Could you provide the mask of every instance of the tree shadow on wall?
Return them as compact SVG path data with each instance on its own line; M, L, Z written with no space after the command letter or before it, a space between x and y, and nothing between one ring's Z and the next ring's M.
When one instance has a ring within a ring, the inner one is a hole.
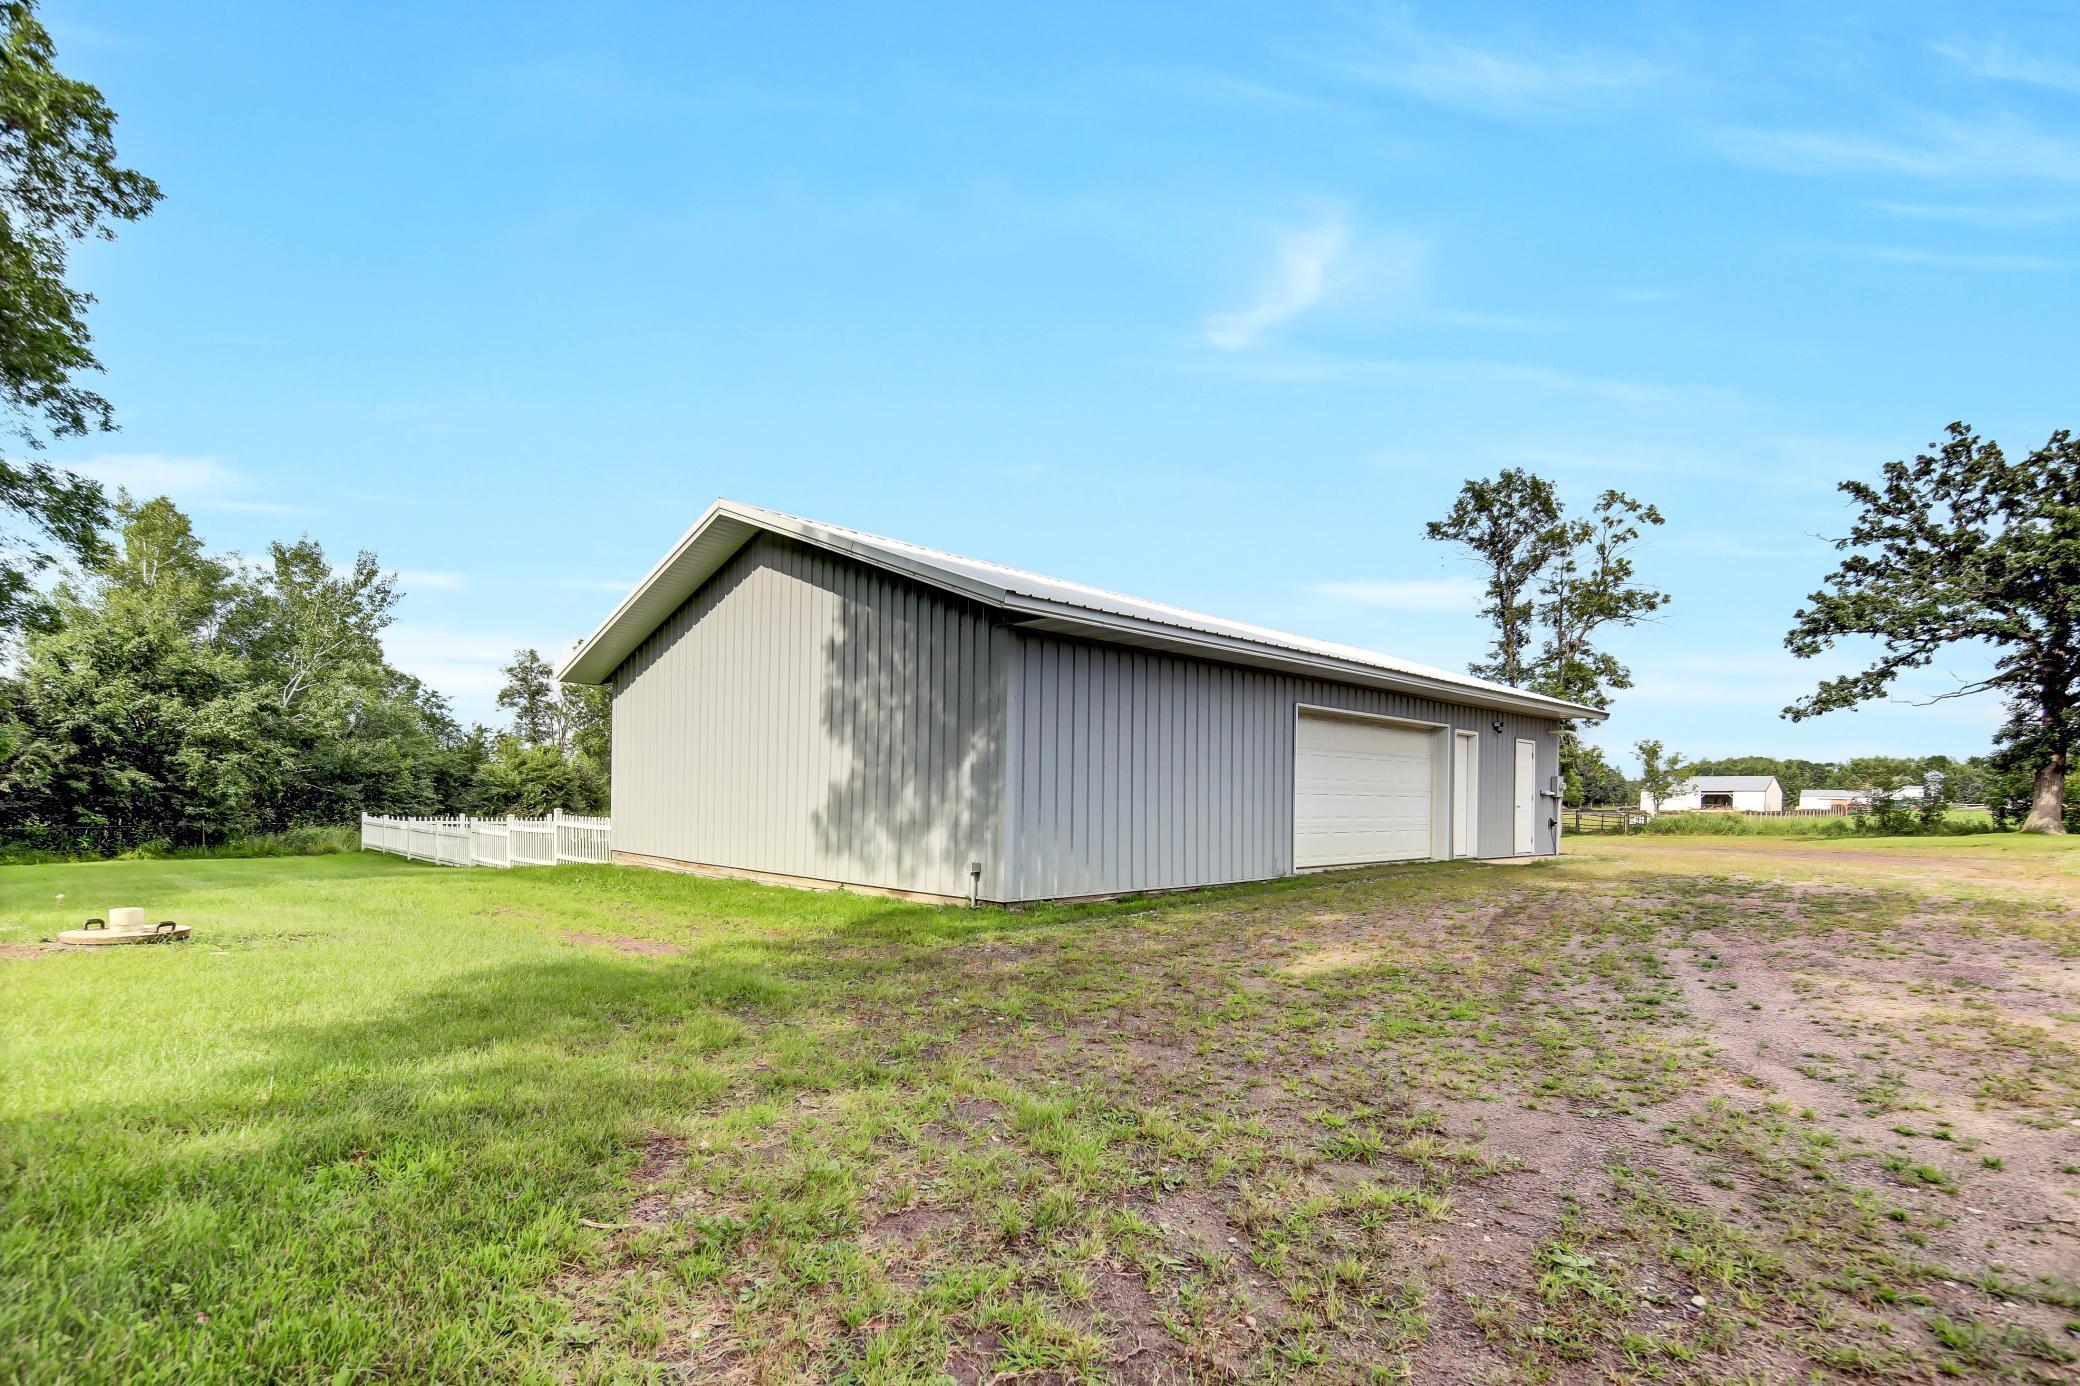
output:
M1002 704L994 676L985 609L902 582L880 579L846 595L823 652L826 679L820 717L836 763L814 824L820 849L851 881L959 895L968 889L968 863L983 860L992 837L1001 759Z

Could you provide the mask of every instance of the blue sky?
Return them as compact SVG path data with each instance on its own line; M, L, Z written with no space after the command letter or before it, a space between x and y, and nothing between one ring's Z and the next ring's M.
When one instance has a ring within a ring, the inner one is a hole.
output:
M499 665L519 643L554 651L583 635L718 494L1178 603L1458 668L1479 651L1469 570L1420 532L1467 475L1530 465L1579 503L1617 485L1668 514L1640 566L1675 597L1666 619L1613 641L1639 680L1598 738L1615 749L1652 735L1690 754L1982 751L1999 710L1987 700L1875 708L1794 726L1776 713L1820 671L1784 656L1780 639L1846 519L1832 483L1918 449L1956 417L2024 451L2077 417L2072 326L2080 305L2080 25L2053 6L1197 6L172 5L48 0L64 66L108 93L125 155L166 187L156 215L78 260L122 433L68 444L54 455L189 506L212 544L249 550L305 530L342 555L365 546L406 575L392 655L487 721Z

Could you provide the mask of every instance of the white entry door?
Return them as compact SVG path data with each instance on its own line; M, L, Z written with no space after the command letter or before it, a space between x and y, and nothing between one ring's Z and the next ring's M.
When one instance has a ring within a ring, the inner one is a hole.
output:
M1296 869L1427 858L1432 856L1434 736L1424 729L1302 712L1296 724L1294 784L1294 863Z
M1530 855L1536 852L1536 835L1535 831L1537 804L1536 779L1536 743L1528 739L1518 739L1515 744L1513 853L1517 855Z
M1452 852L1454 857L1475 857L1479 851L1478 822L1478 733L1459 732L1454 735L1453 823Z

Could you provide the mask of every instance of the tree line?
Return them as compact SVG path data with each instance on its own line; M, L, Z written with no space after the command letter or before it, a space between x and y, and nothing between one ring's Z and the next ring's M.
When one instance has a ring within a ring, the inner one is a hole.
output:
M1756 755L1692 759L1668 751L1659 741L1643 741L1636 747L1643 773L1602 786L1605 795L1584 802L1630 807L1638 803L1642 790L1658 799L1695 775L1774 775L1782 789L1785 808L1796 808L1802 791L1813 789L1849 790L1868 800L1883 801L1900 789L1919 786L1931 795L1921 803L1982 806L1990 810L1997 824L2016 824L2026 818L2033 799L2034 775L2029 769L2006 764L1997 755L1979 755L1961 759L1941 754L1913 757L1872 755L1829 761Z
M1939 776L1949 801L1961 804L1989 805L2017 797L2019 784L1985 755L1959 759L1940 754L1915 757L1873 755L1830 761L1762 756L1740 756L1703 759L1682 763L1683 773L1717 775L1773 775L1780 782L1786 808L1796 807L1801 792L1811 789L1842 789L1881 793L1911 786L1922 786Z
M160 839L188 841L351 822L361 814L601 812L608 801L608 705L602 689L558 689L538 652L518 651L498 703L513 716L502 731L458 724L444 696L387 662L380 640L403 594L370 552L337 567L312 539L272 543L260 558L209 554L187 516L165 496L138 503L123 494L114 506L114 524L81 574L42 595L15 668L0 679L0 821L10 842L31 847L124 846Z
M1784 646L1798 659L1814 658L1841 647L1876 648L1861 670L1829 679L1781 712L1795 722L1890 697L1900 678L1959 650L1990 655L1992 671L1934 694L1929 702L1992 692L2004 698L2008 715L1989 756L1957 764L1950 797L1985 802L2029 831L2064 832L2073 745L2080 739L2080 442L2064 429L2019 460L1957 421L1927 453L1885 464L1876 482L1851 479L1838 486L1854 507L1847 532L1832 542L1842 559L1793 618ZM1457 545L1478 564L1485 578L1483 615L1494 633L1487 657L1468 666L1471 673L1602 709L1631 682L1629 669L1597 645L1603 632L1654 619L1669 597L1636 579L1633 559L1646 528L1663 523L1658 510L1613 489L1601 494L1586 517L1569 518L1551 482L1521 469L1505 469L1494 478L1467 480L1447 515L1426 525L1427 537ZM1848 777L1848 788L1885 788L1899 769L1866 762L1767 761L1789 772L1716 769L1768 760L1752 757L1691 764L1694 772L1776 773L1787 789L1817 787L1807 775ZM1597 750L1569 732L1560 752L1569 803L1621 801L1625 781Z

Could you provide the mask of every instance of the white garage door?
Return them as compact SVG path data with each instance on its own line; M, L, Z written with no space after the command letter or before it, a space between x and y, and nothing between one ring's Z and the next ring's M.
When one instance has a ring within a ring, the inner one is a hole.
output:
M1423 730L1301 712L1297 722L1295 766L1295 869L1431 857L1432 849L1433 734Z

